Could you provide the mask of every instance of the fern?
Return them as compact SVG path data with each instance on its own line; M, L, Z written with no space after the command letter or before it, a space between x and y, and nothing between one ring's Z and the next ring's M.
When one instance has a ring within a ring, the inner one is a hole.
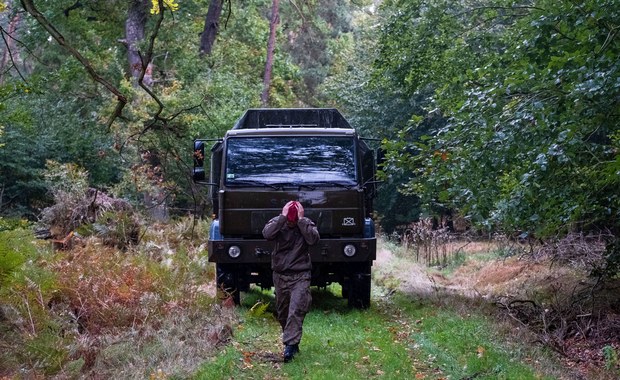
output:
M262 301L258 301L249 311L250 315L254 317L261 317L265 314L270 303L263 303Z
M34 253L34 248L30 242L32 236L29 232L22 230L14 230L10 231L0 231L0 288L3 288L9 285L14 274L28 258L30 256Z

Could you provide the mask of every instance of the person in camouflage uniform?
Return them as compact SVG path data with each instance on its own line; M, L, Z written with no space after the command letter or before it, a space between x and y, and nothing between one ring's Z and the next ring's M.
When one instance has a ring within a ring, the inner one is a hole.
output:
M301 204L295 201L290 201L283 207L281 215L270 220L263 229L263 235L267 240L275 241L275 247L272 253L271 257L276 300L277 318L282 328L282 339L284 346L283 358L285 362L289 362L299 350L299 344L302 334L302 325L311 303L310 285L311 281L311 261L307 247L316 244L320 238L316 225L308 218L304 217L304 210Z

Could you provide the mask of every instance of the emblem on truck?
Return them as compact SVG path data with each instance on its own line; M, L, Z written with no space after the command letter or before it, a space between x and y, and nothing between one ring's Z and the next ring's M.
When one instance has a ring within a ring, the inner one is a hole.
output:
M345 226L354 226L356 225L355 220L353 217L345 217L344 219L343 217L343 221L342 225Z

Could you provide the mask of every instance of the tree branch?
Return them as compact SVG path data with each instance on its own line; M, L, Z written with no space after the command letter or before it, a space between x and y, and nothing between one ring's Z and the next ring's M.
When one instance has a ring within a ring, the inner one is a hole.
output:
M160 8L159 16L156 22L155 28L153 32L150 37L145 57L140 56L142 63L142 69L138 81L139 86L158 104L158 110L154 116L154 120L163 120L160 116L163 111L164 107L163 103L161 101L150 88L143 83L144 78L148 67L148 65L151 61L153 56L154 44L160 29L163 22L164 15L164 11L163 0L159 0L158 2L159 10Z
M118 103L115 112L108 121L108 128L121 113L127 102L127 98L112 84L98 74L88 60L77 51L74 47L67 43L64 37L45 17L34 5L32 0L20 0L22 6L31 16L35 18L40 25L57 41L57 43L65 49L82 64L90 76L97 82L101 84L117 97Z
M22 74L19 69L15 61L13 56L13 52L11 50L10 45L6 38L6 34L7 35L11 38L12 38L0 25L0 35L1 35L4 42L11 61L12 65L15 69L17 72L19 76L24 82L29 83L26 79Z

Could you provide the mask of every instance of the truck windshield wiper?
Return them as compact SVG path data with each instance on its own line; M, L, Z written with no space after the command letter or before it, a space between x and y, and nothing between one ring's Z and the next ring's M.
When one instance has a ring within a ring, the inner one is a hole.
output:
M278 190L279 188L278 186L267 183L254 180L236 180L228 182L227 183L228 186L235 185L254 186L269 187L273 189Z
M311 190L315 190L315 186L304 183L296 182L279 182L277 183L273 183L272 185L282 188L286 186L294 187L299 188L305 187Z
M345 188L349 190L354 188L358 185L354 184L346 184L338 182L314 182L313 181L312 186L327 186L340 187Z

